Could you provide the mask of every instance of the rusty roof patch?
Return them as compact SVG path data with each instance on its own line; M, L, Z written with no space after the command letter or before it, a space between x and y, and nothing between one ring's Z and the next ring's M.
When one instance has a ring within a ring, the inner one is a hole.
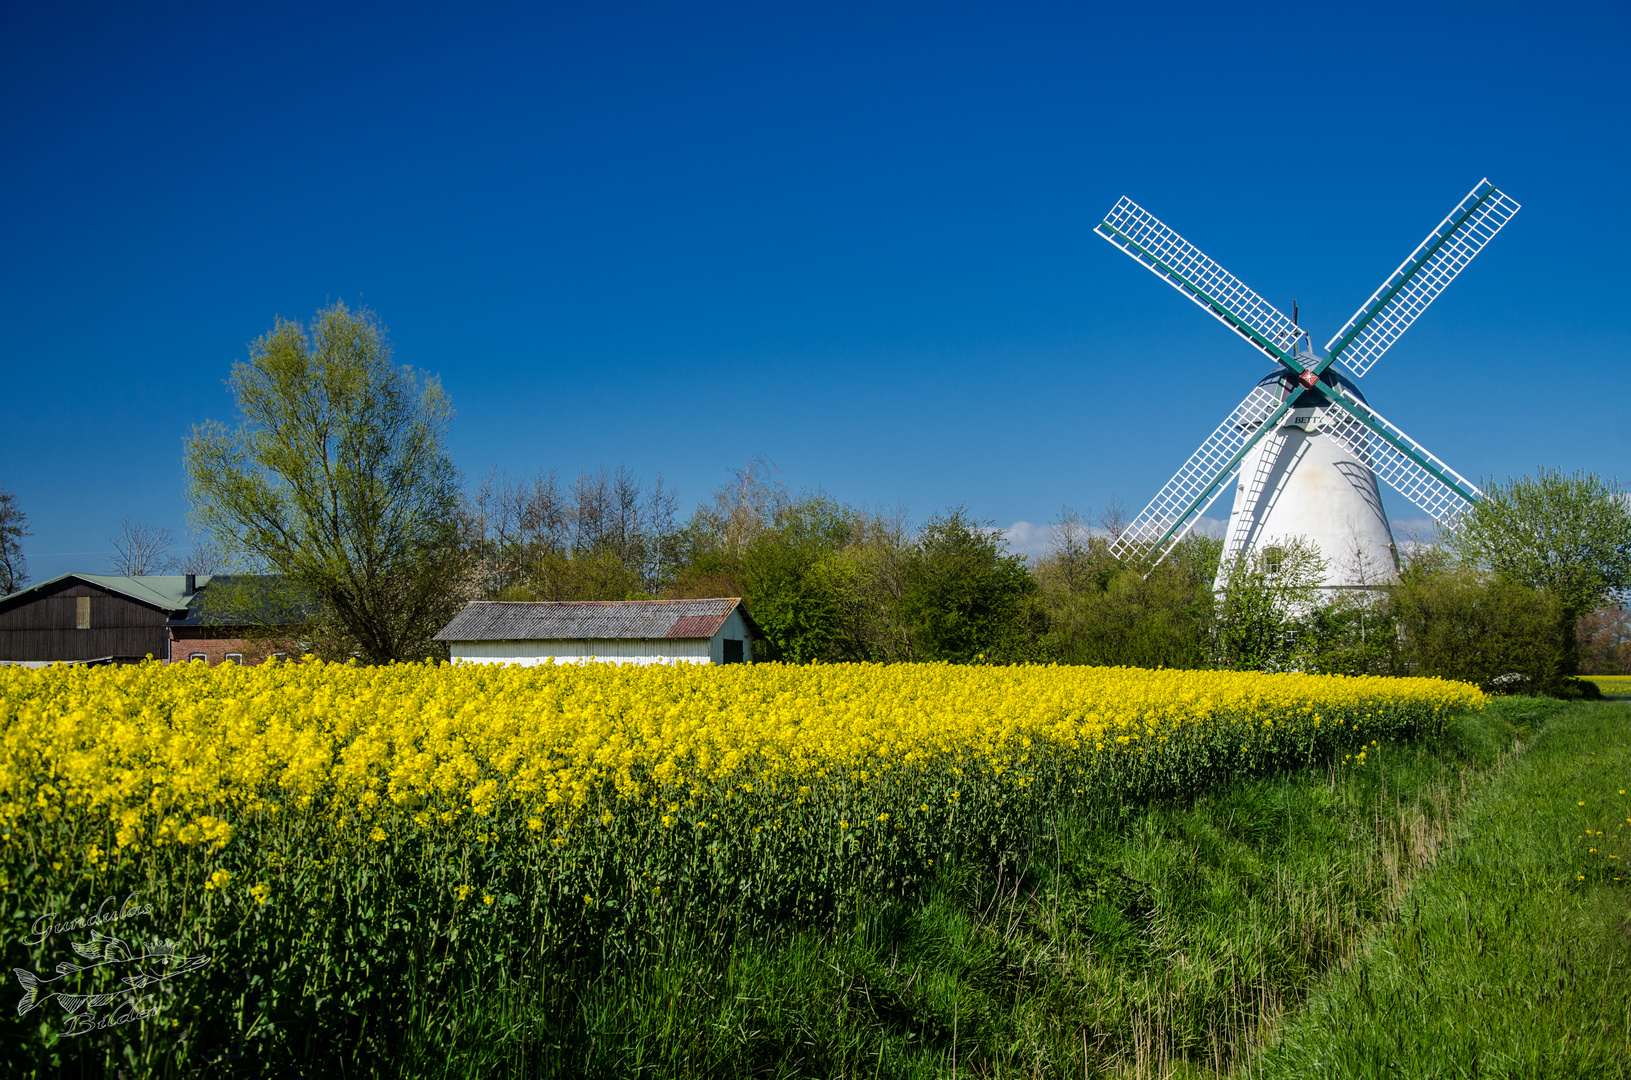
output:
M719 629L728 613L724 616L706 615L687 615L679 617L664 636L668 638L711 638Z

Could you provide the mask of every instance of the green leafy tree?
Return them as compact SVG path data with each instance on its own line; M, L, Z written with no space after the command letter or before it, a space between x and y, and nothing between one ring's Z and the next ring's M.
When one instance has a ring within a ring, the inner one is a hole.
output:
M1219 577L1215 631L1215 658L1218 665L1238 670L1284 670L1295 667L1301 637L1321 600L1319 586L1328 567L1316 544L1299 536L1277 542L1248 548L1224 562Z
M282 575L313 615L310 631L319 651L378 663L422 658L440 652L431 638L459 606L465 567L460 545L460 496L457 473L444 448L453 409L438 380L393 365L386 333L372 312L337 303L320 311L308 326L284 319L251 345L249 360L234 365L229 382L240 415L234 429L212 421L193 429L184 452L194 519L233 562Z
M1482 500L1469 509L1447 538L1450 547L1465 565L1485 569L1528 588L1542 590L1555 597L1565 651L1565 674L1574 675L1578 666L1577 622L1580 618L1631 588L1631 503L1618 483L1587 472L1568 474L1543 468L1537 475L1489 485Z
M975 523L961 506L928 521L920 531L905 566L902 613L916 659L970 662L982 658L999 663L1040 658L1041 611L1033 600L1038 589L1025 556L1008 552L1006 539L988 523Z
M0 596L7 595L22 588L28 581L27 563L22 550L21 538L32 534L27 531L28 519L13 493L0 486Z
M847 545L850 535L848 516L841 506L821 495L795 500L777 514L773 525L757 530L747 543L740 562L744 600L765 635L765 659L801 662L832 658L839 619L843 584L826 564Z
M1396 637L1399 654L1394 666L1398 673L1441 677L1477 683L1490 690L1509 693L1559 693L1563 686L1566 650L1557 596L1510 579L1455 563L1445 551L1428 549L1409 560L1390 594L1391 614L1401 632Z
M1111 554L1110 543L1125 517L1114 504L1100 517L1100 531L1090 530L1075 512L1066 507L1052 528L1048 551L1036 561L1034 570L1047 620L1047 655L1064 663L1191 668L1207 667L1210 661L1210 629L1213 612L1212 588L1221 549L1220 540L1194 534L1185 537L1162 562L1152 568L1125 563Z

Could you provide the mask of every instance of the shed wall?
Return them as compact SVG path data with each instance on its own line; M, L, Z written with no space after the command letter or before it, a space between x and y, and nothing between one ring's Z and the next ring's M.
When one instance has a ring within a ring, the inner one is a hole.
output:
M753 663L752 648L752 638L739 609L732 611L720 628L708 642L709 658L712 663L721 664L724 660L724 640L730 638L741 640L743 644L743 662Z
M560 663L583 662L642 663L709 663L711 641L700 639L659 639L544 640L540 641L449 641L451 658L477 663L535 665L554 661Z

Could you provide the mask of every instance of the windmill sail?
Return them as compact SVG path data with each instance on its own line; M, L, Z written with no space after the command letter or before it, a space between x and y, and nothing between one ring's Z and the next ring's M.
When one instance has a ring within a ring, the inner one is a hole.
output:
M1350 371L1361 377L1375 363L1521 207L1485 179L1480 182L1327 344L1328 364L1338 360Z
M1327 395L1338 408L1326 410L1321 429L1379 477L1443 525L1448 524L1483 496L1481 491L1372 408L1346 394L1332 392Z
M1160 561L1183 539L1200 515L1210 506L1251 447L1268 432L1273 430L1290 407L1279 395L1259 385L1232 411L1113 543L1110 551L1119 558L1148 557L1153 564Z
M1290 363L1300 333L1294 322L1189 242L1128 198L1122 197L1094 230L1253 344L1273 361Z

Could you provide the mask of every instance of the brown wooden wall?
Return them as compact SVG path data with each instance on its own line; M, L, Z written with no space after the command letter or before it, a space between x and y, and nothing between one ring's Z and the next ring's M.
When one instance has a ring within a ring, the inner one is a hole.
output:
M63 661L92 659L109 656L151 656L162 661L168 657L167 613L91 584L71 578L0 605L0 660ZM90 629L76 629L78 597L91 597Z

